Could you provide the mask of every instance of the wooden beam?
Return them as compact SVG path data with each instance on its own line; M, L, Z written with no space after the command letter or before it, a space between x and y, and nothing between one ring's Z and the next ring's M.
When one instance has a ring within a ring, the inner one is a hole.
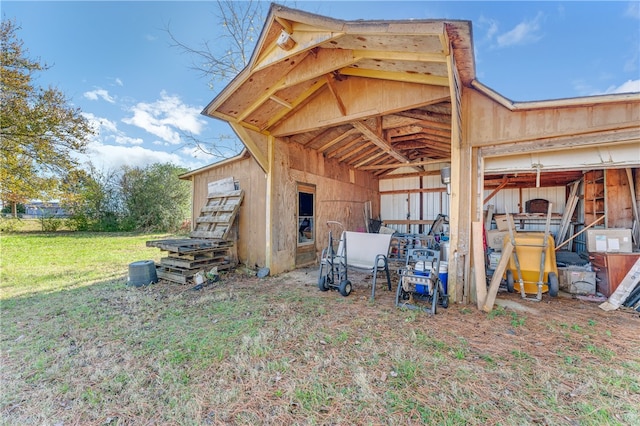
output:
M391 145L391 144L383 139L378 135L363 122L358 121L350 123L367 138L385 152L395 158L396 160L401 161L406 163L410 163L410 160L400 153L395 150Z
M345 106L336 89L333 81L333 77L329 74L326 74L325 76L327 83L327 88L328 86L330 92L334 98L342 115L345 116L347 115L347 111Z
M265 223L265 266L273 269L273 265L275 249L274 245L275 241L274 235L276 228L274 225L274 218L276 215L277 203L275 202L276 188L276 182L274 170L275 166L275 138L270 135L267 139L267 156L265 159L266 167L262 167L266 174Z
M339 73L343 75L398 81L431 85L447 87L449 86L449 81L447 77L422 74L413 74L402 72L385 71L364 69L351 67L350 66L339 69Z
M585 131L572 131L571 134L555 134L546 136L543 138L534 137L522 138L510 140L506 143L498 143L494 145L481 147L483 158L544 151L564 150L574 147L603 146L606 144L623 144L640 140L637 125L624 126L629 128L618 127L614 130L608 129L600 131L590 128Z
M275 21L279 23L282 27L288 34L292 34L294 30L291 22L281 17L277 16L274 17Z
M356 169L362 166L372 162L376 160L378 158L384 155L384 153L383 152L379 152L374 155L369 156L369 157L362 161L358 163L353 165L352 167ZM349 163L353 164L353 161Z
M269 97L269 99L285 107L286 108L291 109L294 107L290 103L274 95L273 95Z
M318 151L323 152L324 152L331 147L349 136L353 134L358 133L357 129L352 128L326 143L318 149Z
M261 149L255 143L252 138L248 133L246 128L239 124L234 122L229 122L230 125L241 140L247 149L255 159L264 172L268 174L269 167L270 167L268 158L264 155ZM272 138L270 135L268 138Z
M364 141L366 139L360 135L345 145L336 149L336 150L327 155L327 158L331 158L336 157L341 153L350 149L355 145Z
M350 159L347 163L352 164L354 164L366 157L368 157L378 150L379 153L379 148L374 145L372 145L372 147L366 150L361 149L356 152L351 153L351 155L355 154L359 154L354 157ZM344 157L346 158L340 158L340 161L342 161L349 157L349 156ZM371 159L367 159L366 162L371 161Z
M432 193L446 192L446 187L438 187L436 188L425 188L411 189L397 190L379 191L380 195L408 194Z
M267 100L278 91L321 76L325 74L333 71L341 66L354 63L357 59L353 57L352 52L348 50L334 49L319 49L312 55L308 52L287 74L283 76L262 93L246 108L238 115L237 120L242 121L263 104Z
M492 191L492 193L484 199L483 204L484 205L485 204L491 199L502 189L509 183L509 179L505 177L500 185Z
M410 177L434 176L440 176L440 171L438 170L427 170L429 171L417 172L406 173L390 174L385 176L379 179L396 179Z
M472 237L473 259L475 277L476 295L476 299L478 310L482 309L487 296L486 275L484 253L484 236L483 223L475 221L472 224Z
M366 59L397 60L401 61L424 62L433 62L446 63L447 60L445 55L441 53L421 52L409 52L387 51L361 50L354 50L354 55Z
M326 80L321 79L311 86L298 96L291 104L292 109L283 109L279 112L275 114L268 120L263 129L268 129L277 124L289 114L293 112L313 95L326 84Z
M399 164L397 163L393 164L389 164L374 166L365 166L360 168L360 170L370 170L391 169L395 169L403 167L417 166L421 166L434 164L449 163L451 162L451 158L445 158L441 159L437 159L411 162L410 164Z

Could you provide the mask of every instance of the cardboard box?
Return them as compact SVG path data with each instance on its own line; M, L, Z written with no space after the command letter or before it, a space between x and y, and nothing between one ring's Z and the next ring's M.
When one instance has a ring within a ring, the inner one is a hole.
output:
M496 223L497 227L498 231L506 231L508 230L507 217L506 215L497 215L493 217Z
M487 246L497 251L501 251L502 250L504 238L509 236L509 231L491 230L486 231L487 237Z
M631 229L610 229L587 229L587 251L592 252L628 253L632 253L632 244Z
M579 267L567 267L565 268L558 268L559 288L563 291L573 294L586 295L596 293L596 273Z

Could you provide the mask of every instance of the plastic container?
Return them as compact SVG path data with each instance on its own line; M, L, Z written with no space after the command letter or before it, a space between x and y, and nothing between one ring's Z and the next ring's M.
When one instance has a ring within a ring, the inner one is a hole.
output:
M424 262L423 261L419 261L415 264L413 273L416 275L423 276L429 276L429 271L425 266Z
M448 262L442 262L441 260L439 268L439 278L442 283L444 292L446 294L448 294L447 290L448 272Z
M144 260L131 263L129 266L128 285L139 287L159 282L158 280L155 263L151 260Z

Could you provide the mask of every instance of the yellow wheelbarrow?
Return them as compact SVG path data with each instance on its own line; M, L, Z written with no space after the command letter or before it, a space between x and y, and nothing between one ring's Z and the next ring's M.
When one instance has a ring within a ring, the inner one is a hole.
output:
M548 293L552 297L557 297L559 290L558 272L555 255L555 246L553 237L549 232L551 212L551 203L549 203L545 232L515 232L512 217L507 214L507 219L509 228L510 241L514 248L505 275L508 292L519 291L523 299L541 301L543 293ZM505 244L509 241L505 237ZM531 297L527 296L532 294L536 296Z

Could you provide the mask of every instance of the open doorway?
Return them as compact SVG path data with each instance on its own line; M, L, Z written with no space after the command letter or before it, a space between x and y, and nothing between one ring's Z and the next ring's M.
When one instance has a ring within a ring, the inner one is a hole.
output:
M298 183L297 190L297 219L296 223L297 229L296 262L296 266L301 266L315 262L316 253L315 200L315 186L310 184Z

